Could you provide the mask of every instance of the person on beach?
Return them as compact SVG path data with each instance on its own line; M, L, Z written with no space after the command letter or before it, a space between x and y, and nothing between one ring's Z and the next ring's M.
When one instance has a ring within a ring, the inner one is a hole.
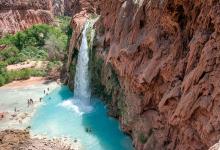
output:
M14 112L17 112L16 106L14 109Z
M49 87L47 89L49 92Z
M44 95L46 93L45 89L44 91Z
M4 112L0 112L0 119L1 121L4 117Z
M77 141L76 137L74 140L74 143L78 142Z
M39 99L40 103L42 100L41 96Z
M28 106L29 108L30 102L29 98L27 101Z
M30 104L33 104L33 99L30 99Z

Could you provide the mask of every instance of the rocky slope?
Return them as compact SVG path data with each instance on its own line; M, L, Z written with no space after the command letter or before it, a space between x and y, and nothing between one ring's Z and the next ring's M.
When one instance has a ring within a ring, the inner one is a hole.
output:
M101 16L96 25L97 34L94 43L94 47L92 59L92 82L94 95L102 92L103 98L107 99L111 114L119 118L123 128L126 132L130 133L133 138L134 145L137 150L164 149L193 149L191 150L207 149L220 139L220 86L220 52L220 2L216 0L197 1L181 0L97 0L93 2L94 10ZM72 52L73 48L77 48L77 38L73 35L70 49L69 60L70 65L75 56ZM78 23L77 12L82 13L82 8L74 14L73 21L78 29L83 27ZM82 0L77 3L82 6L85 2ZM80 35L80 30L76 30L75 34Z
M14 33L21 30L25 29L33 25L33 24L46 23L51 23L53 20L52 9L52 5L51 0L33 0L29 1L25 0L0 0L0 37L6 34L10 33Z
M5 130L0 132L0 149L3 150L45 150L43 149L50 150L73 150L70 145L62 141L57 139L51 140L44 139L30 138L29 131L25 130Z

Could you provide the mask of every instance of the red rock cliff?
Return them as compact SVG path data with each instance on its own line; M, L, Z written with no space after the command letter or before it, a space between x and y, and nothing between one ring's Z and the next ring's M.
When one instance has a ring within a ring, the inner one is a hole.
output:
M120 103L123 103L123 108L117 99L120 90L113 92L111 106L116 107L121 111L119 118L123 128L126 132L130 133L133 138L134 145L137 150L159 150L163 149L178 150L204 150L216 143L220 138L220 31L220 2L217 0L196 1L184 0L97 0L94 5L97 11L101 16L96 25L97 32L96 41L96 48L102 55L106 64L110 64L115 71L120 84L120 88L124 91L124 97ZM109 86L103 81L103 86ZM111 79L106 76L106 80Z
M33 0L29 1L25 0L0 0L0 36L1 36L8 33L14 33L21 30L25 29L33 25L33 24L46 23L50 23L53 21L52 10L52 5L51 0Z

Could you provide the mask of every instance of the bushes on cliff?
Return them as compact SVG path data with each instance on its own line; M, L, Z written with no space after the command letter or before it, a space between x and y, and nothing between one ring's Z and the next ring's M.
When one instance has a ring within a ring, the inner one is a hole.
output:
M1 73L0 76L0 86L1 86L15 80L19 80L31 78L29 77L34 76L45 76L46 74L47 73L43 70L41 70L29 68L27 69L25 69L13 71L6 71Z
M32 27L24 31L16 33L15 35L9 35L0 40L0 45L4 45L8 46L0 53L0 60L4 61L8 61L9 64L12 64L27 60L28 59L39 59L43 60L47 59L51 51L60 55L59 56L55 58L55 59L59 59L61 54L65 53L68 38L67 36L60 28L48 25L43 24L41 25L35 25Z
M60 63L64 58L66 54L67 41L71 37L72 31L70 27L70 17L59 17L59 25L55 26L47 25L45 24L35 25L28 29L24 31L18 32L14 35L8 35L1 39L0 40L0 47L1 45L0 54L0 86L10 82L14 80L26 79L32 76L44 76L48 73L45 72L61 67ZM30 69L26 69L15 71L7 71L6 69L7 65L15 64L26 61L28 60L38 60L49 61L48 67L43 70Z

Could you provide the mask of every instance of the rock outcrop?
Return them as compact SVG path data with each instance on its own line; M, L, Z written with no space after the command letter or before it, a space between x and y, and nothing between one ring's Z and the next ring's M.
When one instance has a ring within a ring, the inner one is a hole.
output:
M74 76L76 61L77 59L71 56L76 56L76 50L74 53L74 49L79 49L80 45L81 33L83 29L84 25L86 21L89 17L89 14L95 13L94 1L86 0L75 0L77 1L72 1L66 2L65 0L65 11L68 12L73 15L71 22L71 27L74 29L68 45L68 58L64 68L63 75L64 73L64 82L70 86L72 88L73 88L74 82ZM66 8L70 2L71 4L71 8ZM72 62L72 66L71 64ZM72 68L72 72L71 70Z
M73 150L72 146L57 139L52 140L48 140L44 138L40 139L34 138L30 138L30 136L29 131L25 130L5 130L0 132L0 149L3 150L44 150L42 149L51 150Z
M64 10L65 12L64 7L64 0L53 0L52 3L52 8L53 6L52 10L54 15L56 16L60 16L64 15Z
M95 5L95 1L93 0L64 0L64 14L69 16L73 16L81 11L88 11L86 12L90 13L95 11L93 10L97 8L93 5Z
M0 0L0 37L6 34L11 33L16 33L16 32L27 28L33 25L34 24L46 23L48 24L53 22L52 7L52 5L51 0L33 0L29 1L25 0Z
M96 50L95 59L102 59L101 65L97 65L99 61L96 61L96 67L102 67L94 70L99 71L98 76L101 82L102 89L107 92L110 111L114 116L119 117L123 129L132 136L134 145L137 150L159 150L163 149L180 150L186 149L199 150L207 149L220 140L220 71L220 2L216 0L196 1L180 0L98 0L93 2L95 12L100 14L100 18L96 25L97 34L94 45ZM72 45L70 50L76 47L76 43L71 41ZM73 55L70 52L69 60L71 64ZM77 3L82 6L83 0ZM80 35L80 30L77 30L77 35ZM75 41L75 35L71 38Z

